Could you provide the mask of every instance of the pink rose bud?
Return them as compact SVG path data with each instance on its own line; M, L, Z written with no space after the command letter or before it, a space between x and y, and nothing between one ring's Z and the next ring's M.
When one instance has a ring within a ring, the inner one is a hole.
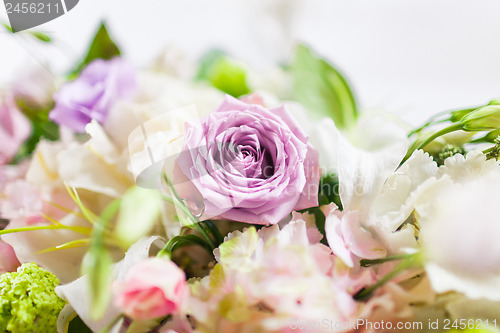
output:
M21 265L15 253L13 248L8 244L0 240L0 274L4 274L3 273L16 271L17 267Z
M115 304L122 309L123 313L133 319L142 320L157 318L178 312L182 307L184 301L187 295L187 288L185 273L176 265L172 262L168 260L156 258L151 258L140 262L131 267L123 281L118 282L114 285L116 294Z

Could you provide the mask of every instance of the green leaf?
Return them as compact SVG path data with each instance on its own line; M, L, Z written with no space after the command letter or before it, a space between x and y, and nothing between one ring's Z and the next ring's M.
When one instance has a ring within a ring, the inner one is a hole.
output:
M495 141L500 135L500 129L496 129L489 132L484 136L480 138L473 140L472 143L483 143L481 142L495 143Z
M99 319L104 312L111 298L109 291L111 280L111 276L110 271L112 263L113 263L111 255L107 249L103 248L100 250L93 248L85 255L82 265L84 267L84 273L87 273L90 281L90 287L92 303L91 316L95 319Z
M224 242L224 238L220 232L218 228L213 222L209 220L204 220L206 221L199 222L202 224L207 227L207 228L211 233L214 237L215 243L216 241L215 246L217 247L222 243Z
M293 95L294 99L303 104L310 112L318 117L328 117L332 118L339 129L343 129L348 128L355 123L358 113L353 92L344 78L334 67L325 60L317 56L305 45L299 45L296 51L294 60L289 68L293 78Z
M111 272L112 258L110 252L105 244L105 237L110 221L116 214L122 201L118 199L108 205L95 223L92 235L91 244L89 249L84 258L82 265L82 274L88 274L90 285L90 291L92 303L91 316L96 319L103 314L110 300L110 296L109 290L111 279Z
M7 31L11 32L9 33L14 33L14 32L11 26L8 25L4 23L3 25Z
M342 209L342 204L340 198L339 182L338 175L334 174L327 174L321 178L318 196L319 198L320 205L327 205L333 202L338 206L341 211Z
M197 245L207 250L212 255L212 249L208 243L203 239L197 236L192 234L187 235L183 235L175 236L169 240L165 246L165 247L156 255L160 257L165 255L170 257L173 252L178 249L186 246L190 246Z
M470 113L466 115L460 120L460 124L463 126L463 130L468 131L486 131L495 130L500 128L500 105L496 104L489 104L489 105L479 108Z
M78 315L69 323L68 333L92 333L92 332L85 324Z
M135 186L128 190L123 197L114 234L123 244L127 248L149 232L154 226L160 217L161 209L160 205L161 203L158 191L143 188Z
M468 108L470 109L466 109L453 111L451 113L450 121L454 122L458 122L459 121L465 116L473 111L477 109L478 108Z
M46 34L45 34L41 32L33 31L29 31L30 34L34 37L43 42L49 43L53 41L52 40L51 37Z
M52 38L46 34L41 32L35 31L28 31L28 33L32 35L34 37L43 42L49 43L52 42ZM3 24L4 27L8 32L13 33L14 33L13 28L10 26L4 23Z
M203 80L208 82L216 88L236 98L249 93L250 90L247 84L246 73L244 66L238 62L225 56L224 52L217 50L213 50L206 54L200 61L200 68L196 78L198 80Z
M217 49L209 50L205 55L203 55L199 62L199 67L198 72L196 76L196 80L204 80L208 81L210 76L210 72L214 64L221 59L225 58L226 56L225 52Z
M121 52L119 48L112 39L109 34L106 27L105 23L101 23L101 24L92 41L89 48L87 53L84 59L76 68L70 75L72 77L76 76L83 68L91 62L96 59L103 59L108 60L112 58L121 54Z
M46 105L37 105L22 97L18 97L15 102L19 110L30 120L32 127L31 135L23 144L18 151L11 163L16 164L28 157L32 154L41 139L45 139L55 141L59 139L59 126L47 118L50 111L54 106L53 102Z

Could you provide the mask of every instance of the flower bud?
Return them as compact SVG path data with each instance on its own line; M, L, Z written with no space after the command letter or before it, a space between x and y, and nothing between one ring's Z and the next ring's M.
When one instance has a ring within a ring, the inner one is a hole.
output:
M122 309L125 314L133 319L142 320L158 318L164 316L180 311L187 296L187 286L184 272L171 261L155 258L150 258L133 265L123 281L116 282L114 287L117 294L115 304Z
M494 105L488 105L466 115L461 121L462 128L466 131L482 131L491 130L495 129L500 128L500 105L492 104Z

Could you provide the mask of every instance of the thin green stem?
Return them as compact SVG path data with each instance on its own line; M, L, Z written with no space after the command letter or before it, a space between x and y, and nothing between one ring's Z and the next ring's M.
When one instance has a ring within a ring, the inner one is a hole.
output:
M123 315L119 315L113 319L107 326L100 331L98 332L101 333L107 333L117 324L119 320L123 318Z
M492 147L491 147L482 151L482 153L486 155L487 154L492 152L495 148L495 146L494 146Z
M445 128L437 132L430 137L422 143L421 143L417 149L425 148L424 147L428 144L437 138L443 135L448 134L452 132L457 131L462 129L462 124L458 123L460 124L455 124Z
M445 119L437 120L435 120L443 115L451 113L448 111L444 111L446 112L441 112L429 118L427 122L409 133L408 136L409 137L414 134L418 133L424 129L432 125L443 123L451 120L451 117Z
M354 300L365 300L370 297L373 292L378 288L382 286L391 280L399 274L408 268L415 265L418 260L418 254L413 254L409 256L391 271L374 284L360 291L354 295Z
M13 233L29 231L42 230L61 229L65 229L74 231L81 234L88 235L88 228L80 227L71 227L63 225L51 225L49 226L37 226L27 227L8 229L0 230L0 235L8 234Z
M207 242L203 239L197 236L192 234L182 235L176 236L171 238L163 248L156 256L159 257L166 256L170 258L173 251L178 248L186 246L196 245L200 246L206 250L210 254L213 256L213 249L208 246Z
M213 239L209 236L204 227L200 225L200 221L194 216L178 194L175 188L168 179L166 175L164 175L164 179L172 193L171 202L177 207L181 209L191 223L188 227L194 227L205 239L210 247L214 250L217 246L215 244ZM168 196L163 196L166 197Z
M369 267L380 264L392 261L401 260L405 259L413 255L414 254L399 254L397 255L389 256L384 258L374 259L362 259L360 262L361 266L365 267Z
M207 242L212 249L214 249L217 247L214 242L213 240L208 234L202 225L198 222L194 224L197 231L200 232Z
M214 237L217 244L217 246L224 242L224 238L217 227L215 225L212 221L208 220L206 220L201 223L204 223L211 232Z
M426 146L434 140L439 137L452 132L453 132L464 129L461 123L457 123L449 126L440 130L429 136L421 143L417 144L417 142L414 143L409 149L402 161L401 164L405 162L413 153L416 150L424 148Z

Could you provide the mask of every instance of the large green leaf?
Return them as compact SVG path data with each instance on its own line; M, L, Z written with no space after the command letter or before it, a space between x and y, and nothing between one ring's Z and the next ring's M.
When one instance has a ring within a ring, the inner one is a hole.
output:
M325 60L317 56L305 45L299 45L296 51L294 60L289 68L293 78L293 95L294 99L302 103L308 110L312 114L318 117L331 117L339 129L347 128L354 124L358 113L355 100L354 95L347 82L341 74L330 64Z
M91 62L96 59L103 59L108 60L112 58L121 54L119 47L118 47L110 36L106 27L105 22L101 23L101 24L92 41L85 57L75 69L70 76L76 76L85 66Z

